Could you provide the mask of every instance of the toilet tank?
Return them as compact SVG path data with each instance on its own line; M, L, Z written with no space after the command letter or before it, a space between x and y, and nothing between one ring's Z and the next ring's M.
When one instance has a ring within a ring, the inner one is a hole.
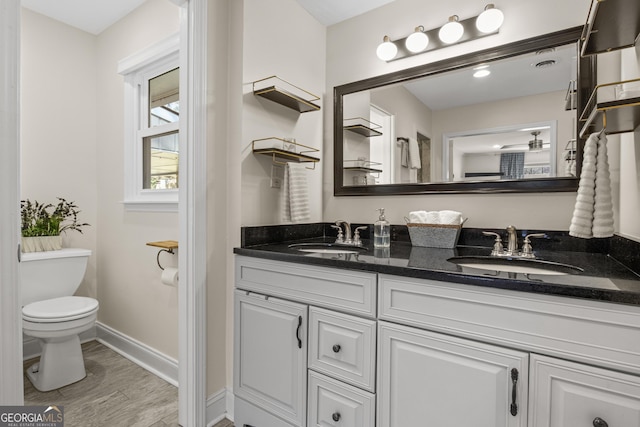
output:
M91 250L75 248L64 248L60 250L25 253L21 254L20 273L22 300L22 305L53 298L73 295L83 280Z

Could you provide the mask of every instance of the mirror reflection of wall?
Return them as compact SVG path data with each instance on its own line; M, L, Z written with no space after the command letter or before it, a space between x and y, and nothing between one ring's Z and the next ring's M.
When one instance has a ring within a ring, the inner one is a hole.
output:
M373 160L381 172L365 179L344 176L344 185L363 185L530 179L573 176L565 165L566 159L570 154L564 150L575 137L576 110L564 108L567 88L577 75L577 53L575 43L525 54L489 63L484 69L491 72L483 78L474 77L476 66L343 95L344 117L365 117L374 122L384 120L370 111L374 106L392 117L392 127L383 131L384 137L360 138L360 145L353 143L353 137L344 132L344 150L345 168L351 159ZM544 141L541 149L529 149L529 141L535 139L525 124L540 123L554 123L536 137ZM408 147L418 147L420 168L407 163L405 141L409 142ZM485 137L489 142L470 136L480 133L478 129L502 129L494 135ZM518 167L507 173L508 157ZM391 149L383 148L379 144L391 144ZM503 129L509 129L516 133L510 135ZM523 153L502 155L507 151ZM450 143L444 136L456 138Z

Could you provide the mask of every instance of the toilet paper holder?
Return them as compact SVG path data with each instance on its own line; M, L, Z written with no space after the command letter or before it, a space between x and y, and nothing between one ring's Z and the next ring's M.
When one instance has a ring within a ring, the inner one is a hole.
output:
M161 270L164 270L160 262L160 255L162 252L166 252L170 254L175 254L174 249L178 249L178 242L173 240L165 240L167 241L149 242L145 245L156 247L161 247L157 254L156 259L158 266Z

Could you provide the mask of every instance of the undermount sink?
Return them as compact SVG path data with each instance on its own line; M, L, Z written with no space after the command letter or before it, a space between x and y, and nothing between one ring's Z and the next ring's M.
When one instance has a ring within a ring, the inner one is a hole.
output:
M481 256L459 256L450 258L447 261L451 262L461 267L469 269L475 269L494 272L520 273L526 275L561 275L576 274L584 271L583 269L572 265L534 259L507 257Z
M343 255L354 254L360 254L367 251L367 249L363 247L335 244L336 243L298 243L289 245L289 248L296 249L301 252L323 254Z

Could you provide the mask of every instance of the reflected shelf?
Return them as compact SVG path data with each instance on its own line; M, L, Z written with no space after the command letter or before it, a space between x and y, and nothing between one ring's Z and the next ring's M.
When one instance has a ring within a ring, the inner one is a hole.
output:
M381 126L361 117L356 117L354 118L344 119L344 129L366 137L371 137L380 136L383 134L378 130Z

